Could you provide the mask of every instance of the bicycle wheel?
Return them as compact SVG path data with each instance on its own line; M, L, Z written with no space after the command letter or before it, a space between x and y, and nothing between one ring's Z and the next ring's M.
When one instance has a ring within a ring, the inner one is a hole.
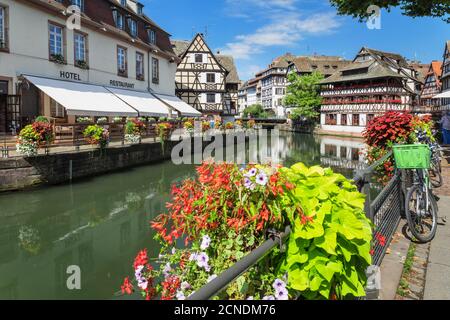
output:
M429 175L431 184L433 187L434 188L438 188L442 186L443 182L443 180L442 175L437 162L435 161L434 160L431 164L431 167L429 171Z
M422 187L418 185L414 185L408 192L405 205L406 211L406 216L409 227L412 234L419 242L424 243L431 241L435 236L437 228L438 211L436 202L430 191L428 194L428 205L427 203L426 194Z

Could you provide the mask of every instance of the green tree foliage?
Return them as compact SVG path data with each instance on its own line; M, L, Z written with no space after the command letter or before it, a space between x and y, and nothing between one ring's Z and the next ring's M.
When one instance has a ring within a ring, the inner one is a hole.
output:
M322 102L322 97L320 96L318 84L324 77L320 73L316 72L309 75L303 75L301 76L294 72L291 72L288 76L288 82L290 83L287 88L287 94L284 100L284 105L294 107L293 111L291 113L291 119L295 120L302 117L311 118L316 118L319 114L318 109Z
M268 115L260 104L253 104L255 105L251 105L245 109L243 113L246 118L250 116L254 118L256 118L263 119L268 117Z
M337 8L339 14L344 15L349 15L359 19L361 21L366 19L372 14L367 12L367 8L371 5L375 5L383 9L387 9L389 12L392 8L399 7L402 11L403 15L414 17L437 17L441 18L448 23L450 23L450 1L446 0L419 0L421 1L413 0L330 0L331 4Z

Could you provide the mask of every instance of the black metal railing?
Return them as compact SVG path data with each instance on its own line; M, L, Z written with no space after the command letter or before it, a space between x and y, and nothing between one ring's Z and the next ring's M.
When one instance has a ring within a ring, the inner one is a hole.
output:
M216 278L201 288L189 297L188 300L207 300L221 292L223 290L236 279L250 268L256 264L268 254L273 249L277 246L282 246L285 240L289 235L291 231L289 227L287 227L284 232L277 235L273 235L260 246L221 274Z
M403 181L401 173L397 171L389 182L381 191L373 201L371 201L371 186L375 170L393 155L391 151L378 161L369 167L363 170L358 170L355 175L354 181L360 191L366 195L365 213L374 225L374 236L378 234L384 236L384 241L377 241L374 243L373 260L373 265L367 273L372 274L380 271L375 267L380 266L387 249L398 226L401 218L401 213L403 209ZM212 281L208 283L189 297L188 300L207 300L212 298L225 289L236 279L250 268L254 266L277 246L283 246L284 242L290 234L291 229L288 226L285 231L277 236L273 236L256 249L225 271ZM367 298L377 299L378 295L378 288L369 288L369 283L366 289Z
M401 171L396 171L390 181L383 187L374 200L372 200L372 194L373 178L375 170L380 166L388 159L392 156L392 151L367 168L356 172L354 180L360 191L366 195L365 209L366 215L372 222L374 226L373 261L374 265L380 266L389 245L401 219L404 203L403 204L405 186L402 178L403 174Z

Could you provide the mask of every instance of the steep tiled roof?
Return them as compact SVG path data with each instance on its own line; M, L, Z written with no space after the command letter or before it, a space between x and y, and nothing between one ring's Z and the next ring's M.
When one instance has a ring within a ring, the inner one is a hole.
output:
M190 43L190 41L184 40L171 40L173 50L177 56L181 57L189 47Z
M330 75L350 65L351 61L344 60L343 58L335 56L299 56L292 61L292 64L294 64L298 72L303 73L308 73L316 71L321 73L325 75Z
M431 66L431 67L433 71L437 77L441 77L442 73L442 64L444 64L440 61L432 61Z
M239 77L234 61L233 57L228 55L216 55L216 57L219 62L228 72L228 74L226 78L226 82L229 83L240 83Z
M403 77L403 75L399 74L384 66L374 61L369 62L363 62L365 63L354 62L350 67L345 70L342 70L332 75L328 78L321 81L321 84L330 84L339 82L352 81L371 79L389 77ZM361 69L361 72L353 73L345 71L358 70L356 69Z
M373 56L377 56L382 58L385 57L393 60L397 62L400 66L404 67L408 66L408 64L405 58L399 54L384 51L363 47L360 52L365 50L367 52Z
M423 64L415 62L413 64L412 62L409 66L415 70L418 74L417 78L422 82L424 82L430 68L430 64Z

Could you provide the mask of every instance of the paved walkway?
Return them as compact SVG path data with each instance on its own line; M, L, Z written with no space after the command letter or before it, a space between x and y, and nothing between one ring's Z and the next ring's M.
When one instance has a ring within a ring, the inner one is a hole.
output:
M436 236L431 245L426 276L424 300L450 300L450 146L444 149L444 158L442 163L443 171L443 186L435 191L441 197L438 203L439 207L439 217L447 216L447 224L439 224Z
M439 225L435 239L432 241L431 246L426 277L424 297L425 300L450 300L450 221L448 221L446 225ZM446 216L450 218L450 196L441 196L439 203L439 212L440 216Z

